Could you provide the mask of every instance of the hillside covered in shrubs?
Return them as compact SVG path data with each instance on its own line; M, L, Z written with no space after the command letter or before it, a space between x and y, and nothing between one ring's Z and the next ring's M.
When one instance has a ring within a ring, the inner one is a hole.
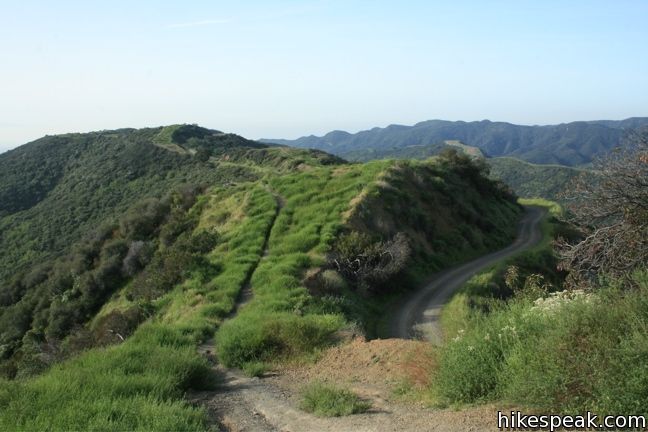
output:
M184 391L216 385L205 359L196 352L197 345L214 336L219 360L225 365L255 368L311 353L335 342L342 329L362 329L377 311L368 307L374 300L411 288L414 282L441 267L499 247L510 241L520 209L504 186L487 178L482 165L454 152L421 162L378 161L352 165L322 152L268 146L192 125L50 137L1 156L0 163L12 168L3 172L2 192L23 194L3 207L1 339L0 424L3 429L204 429L205 413L183 399ZM10 186L26 180L41 160L37 154L42 148L51 153L56 175L14 190ZM135 154L135 166L121 167L118 162Z

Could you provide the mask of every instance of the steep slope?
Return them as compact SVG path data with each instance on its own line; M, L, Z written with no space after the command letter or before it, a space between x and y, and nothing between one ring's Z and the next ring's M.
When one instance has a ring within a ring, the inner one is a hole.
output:
M366 164L314 170L301 174L278 177L270 181L270 187L286 201L271 232L268 253L250 279L254 297L235 318L222 327L217 336L217 350L225 365L242 367L251 362L272 361L279 357L297 355L310 347L325 344L330 333L343 325L340 315L363 323L367 298L400 292L435 270L502 246L514 236L513 222L520 213L513 197L485 178L469 158L459 156L455 159L442 158L426 162L379 161ZM342 263L361 261L376 251L382 257L377 262L361 263L362 268L348 273Z
M322 137L309 136L293 140L280 140L264 139L263 142L276 143L300 147L321 149L344 157L367 150L381 152L396 148L436 144L448 140L458 140L468 145L477 147L490 156L510 156L536 163L551 163L572 166L591 163L593 157L604 154L620 143L627 129L640 127L648 125L648 118L634 118L622 121L575 122L564 124L545 126L524 126L501 122L482 121L474 122L432 120L419 123L413 126L391 125L385 128L377 128L352 134L339 131L334 131Z
M197 184L256 179L254 172L240 167L216 167L212 163L193 156L171 140L165 141L159 136L179 128L136 130L130 129L82 134L74 134L46 137L0 155L0 281L5 281L9 275L36 262L59 255L83 234L104 221L124 212L129 206L145 197L159 197L175 186L185 183ZM181 151L170 151L159 144L174 145ZM238 146L247 146L248 142L240 137Z

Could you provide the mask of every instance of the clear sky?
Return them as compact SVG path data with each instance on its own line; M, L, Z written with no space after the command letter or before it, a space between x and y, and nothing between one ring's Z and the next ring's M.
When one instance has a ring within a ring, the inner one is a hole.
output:
M526 124L543 124L592 119L617 119L648 114L648 1L609 0L511 1L355 1L351 0L257 1L0 1L0 152L46 134L192 122L252 138L287 138L339 129L354 131L392 123L411 124L427 119L470 120L490 119Z

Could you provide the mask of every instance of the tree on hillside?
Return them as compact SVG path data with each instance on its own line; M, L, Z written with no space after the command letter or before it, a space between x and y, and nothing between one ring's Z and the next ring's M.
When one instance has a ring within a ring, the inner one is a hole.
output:
M568 282L573 286L597 284L598 275L604 274L625 279L630 273L648 264L648 129L632 135L624 147L615 151L594 164L600 175L598 181L594 182L579 178L566 198L578 204L570 206L576 223L583 229L585 235L583 240L573 244L561 240L558 244L562 259L561 267L569 272Z

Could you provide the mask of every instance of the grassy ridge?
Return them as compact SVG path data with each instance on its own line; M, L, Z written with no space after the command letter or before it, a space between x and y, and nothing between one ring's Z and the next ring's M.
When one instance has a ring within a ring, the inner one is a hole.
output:
M405 232L411 240L413 253L405 274L390 287L390 294L402 291L438 268L499 247L513 236L512 223L520 210L481 178L473 165L449 164L444 159L424 162L383 161L321 169L270 179L270 187L286 202L271 232L268 255L261 261L251 280L254 297L236 317L223 325L217 335L217 345L221 360L227 365L240 367L304 354L333 342L333 335L350 320L358 320L371 333L375 332L371 323L382 308L381 297L371 300L345 288L329 296L312 296L302 282L306 271L325 265L325 254L332 246L340 231L358 230L383 239L391 238L398 232ZM481 190L470 182L471 175L480 184Z
M217 343L220 358L227 366L240 366L261 361L271 361L288 356L297 356L331 343L333 333L346 323L338 306L328 305L309 294L301 281L306 270L323 264L324 256L343 224L342 214L348 207L351 200L387 166L389 162L376 162L371 164L313 170L298 174L270 179L270 186L285 202L270 235L268 255L261 261L251 280L254 297L233 320L228 321L218 332Z

